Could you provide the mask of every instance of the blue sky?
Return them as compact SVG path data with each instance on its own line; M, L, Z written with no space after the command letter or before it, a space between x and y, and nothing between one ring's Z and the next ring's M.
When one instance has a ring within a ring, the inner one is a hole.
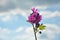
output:
M47 26L45 30L41 32L43 33L41 34L37 33L37 36L38 40L60 40L60 0L0 0L0 40L34 40L34 36L32 26L30 23L26 22L28 17L30 14L31 12L32 14L31 8L34 7L38 9L38 11L43 17L42 21L39 23L42 23Z

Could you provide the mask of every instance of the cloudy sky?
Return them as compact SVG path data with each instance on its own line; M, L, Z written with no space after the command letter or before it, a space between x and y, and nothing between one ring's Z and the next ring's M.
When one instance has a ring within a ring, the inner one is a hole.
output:
M32 26L30 23L26 22L27 18L31 12L31 8L34 7L38 9L38 11L43 17L42 21L39 23L42 23L46 25L47 26L45 30L45 32L44 30L42 34L37 33L37 36L38 40L60 40L60 0L0 0L0 40L34 40L34 36Z

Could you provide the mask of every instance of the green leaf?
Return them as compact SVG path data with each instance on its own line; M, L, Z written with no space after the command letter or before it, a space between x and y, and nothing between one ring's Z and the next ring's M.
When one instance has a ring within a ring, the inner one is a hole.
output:
M42 24L41 25L40 24L38 28L40 29L38 30L44 30L46 26Z

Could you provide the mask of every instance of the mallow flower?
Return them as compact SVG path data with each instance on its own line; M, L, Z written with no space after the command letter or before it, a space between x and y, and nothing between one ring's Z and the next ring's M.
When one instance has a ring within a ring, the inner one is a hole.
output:
M42 19L42 15L41 15L36 11L38 10L34 8L30 9L32 10L32 12L28 17L28 22L33 23L31 24L36 24L40 22Z

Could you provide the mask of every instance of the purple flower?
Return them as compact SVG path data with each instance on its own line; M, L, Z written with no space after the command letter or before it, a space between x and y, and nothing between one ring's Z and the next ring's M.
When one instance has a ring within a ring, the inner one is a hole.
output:
M36 11L38 10L34 8L30 9L34 12L33 13L29 15L31 16L28 16L28 22L32 23L32 24L36 23L35 24L40 22L42 19L42 15L38 15L40 14Z
M37 9L34 8L30 9L34 12L32 13L37 13Z

